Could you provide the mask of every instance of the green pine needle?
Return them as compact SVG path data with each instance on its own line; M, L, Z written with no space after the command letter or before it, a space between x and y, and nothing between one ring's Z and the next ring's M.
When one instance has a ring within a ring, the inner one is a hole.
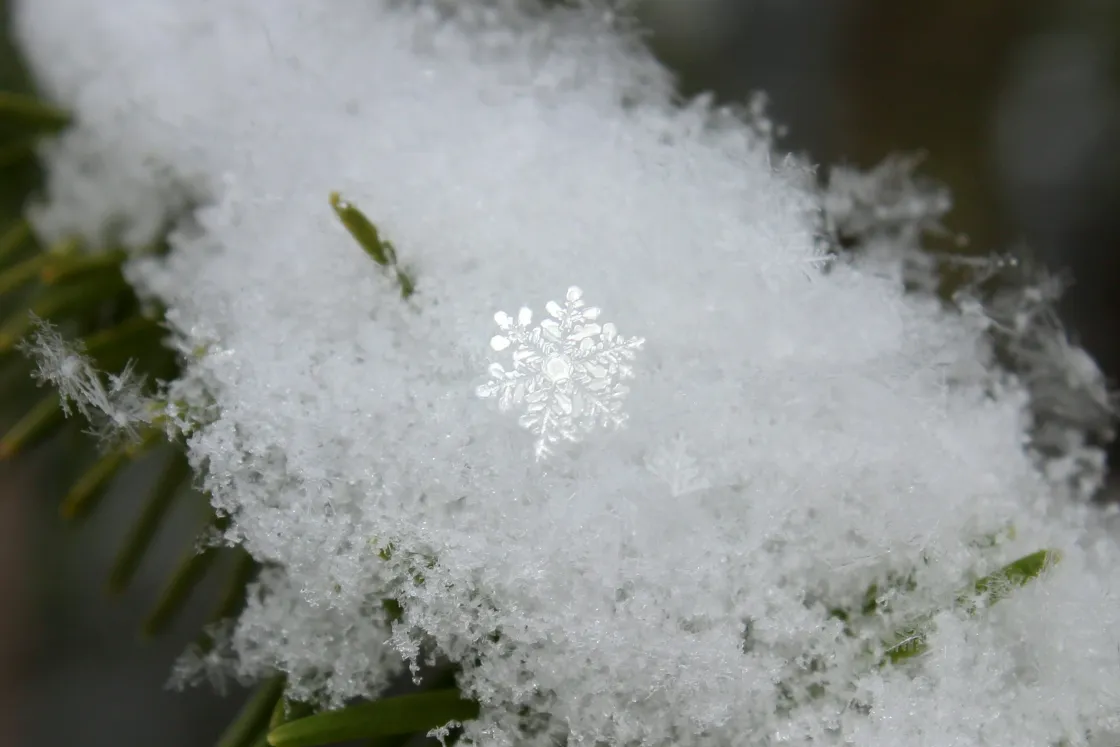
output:
M104 494L105 490L116 475L129 461L128 452L122 448L118 448L98 459L92 467L80 477L68 492L60 508L60 515L66 519L75 519L82 518L90 512Z
M376 226L354 205L344 200L338 192L332 192L329 197L331 206L341 222L366 253L376 262L392 271L401 290L402 298L408 299L416 289L412 278L399 267L395 248L389 241L382 239Z
M281 701L285 684L285 677L277 676L263 682L250 697L238 715L218 740L216 747L249 747L255 744L268 728L270 717L277 703Z
M56 284L62 281L84 274L101 270L118 269L129 256L124 250L114 250L95 254L88 254L66 255L54 257L42 270L40 274L42 282L49 284Z
M211 622L216 622L236 616L243 606L247 592L247 587L257 573L258 565L249 553L241 548L237 548L233 568L224 590L210 618Z
M1010 596L1015 588L1024 586L1061 560L1061 556L1059 551L1044 549L1023 557L1005 566L998 571L976 581L970 594L962 594L956 601L971 614L976 613L980 601L990 606Z
M62 518L69 520L81 519L88 515L104 495L109 485L121 469L154 445L155 439L153 435L149 435L136 444L130 444L116 448L100 457L72 486L61 504L60 511Z
M0 459L9 459L51 436L65 425L65 418L59 394L52 392L34 405L27 413L16 422L0 440Z
M22 261L0 272L0 296L19 289L38 277L44 267L48 264L50 257L47 253L41 252Z
M142 351L154 347L163 348L158 339L163 333L163 329L157 321L141 315L134 315L114 326L98 330L83 339L84 350L102 367L119 368L130 360L130 354L139 346ZM150 340L154 336L158 338L154 341Z
M36 147L40 139L40 135L33 135L0 145L0 169L33 160L36 155Z
M382 607L386 613L389 623L397 623L403 616L404 612L403 608L397 599L390 598L382 599Z
M71 123L70 115L64 111L48 104L33 96L9 92L0 92L0 117L7 121L12 121L27 125L45 132L54 132L62 129Z
M424 733L453 721L465 721L477 718L480 706L475 702L463 699L458 689L451 688L387 698L314 715L284 724L269 733L267 742L274 747L313 747L345 741Z
M277 701L269 721L268 728L270 732L283 724L310 716L314 710L310 704L298 701L292 701L282 698Z
M970 615L976 615L982 604L990 606L1010 596L1014 589L1025 585L1060 560L1060 552L1044 549L1018 559L995 572L977 580L969 591L963 592L957 597L956 604ZM897 663L923 654L928 648L929 618L896 633L892 643L886 649L880 664Z
M0 324L0 354L11 352L20 340L32 326L35 318L54 320L65 317L77 316L110 300L128 290L127 283L117 270L98 272L73 283L50 288L39 295L31 305L29 311L19 311Z
M148 499L130 530L117 555L109 576L108 589L111 594L118 594L125 590L145 556L176 497L189 481L191 474L189 463L181 450L175 450L149 495Z
M154 607L142 625L141 632L143 636L150 637L165 631L185 604L190 594L201 581L214 562L218 554L218 547L207 546L199 550L193 546L174 571ZM211 527L224 528L226 521L221 518L212 522Z
M358 208L343 199L338 192L332 192L329 197L330 204L343 224L367 254L382 266L390 266L396 264L396 256L395 251L391 244L382 240L376 227Z
M895 664L920 655L928 650L927 638L928 630L915 628L898 632L891 645L887 647L880 665L884 665L888 662Z

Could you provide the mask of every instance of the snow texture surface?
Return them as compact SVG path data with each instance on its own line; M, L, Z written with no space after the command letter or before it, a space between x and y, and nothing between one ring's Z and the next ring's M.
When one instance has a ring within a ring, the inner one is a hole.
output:
M939 204L851 177L822 199L805 164L776 154L761 127L703 103L674 104L670 80L613 15L601 9L540 10L514 3L226 0L20 0L16 26L44 93L77 114L78 125L45 148L49 190L32 212L40 234L142 245L171 228L171 254L134 261L129 276L142 293L162 300L188 366L169 394L196 423L189 454L217 508L232 515L228 537L270 565L216 660L239 677L287 671L297 694L330 704L379 692L408 659L435 649L463 665L461 684L485 706L465 735L477 744L747 745L1109 745L1120 736L1120 610L1113 581L1120 557L1108 517L1084 501L1099 480L1099 454L1079 439L1079 419L1066 418L1043 456L1029 446L1041 390L1056 398L1076 381L1035 387L998 369L988 313L950 310L930 295L904 292L909 246ZM1041 547L1062 550L1060 564L982 614L965 615L953 602L976 578ZM374 220L417 285L407 301L336 220L327 198L336 189ZM909 620L934 616L926 655L879 668L873 650ZM542 305L577 284L641 350L598 321L573 290L539 327L494 311ZM821 238L832 225L867 237L867 252L829 260ZM528 407L520 423L476 395L479 391ZM624 377L626 428L587 430L588 418L620 421ZM1030 347L1054 366L1069 347ZM404 616L392 625L380 601L398 600ZM503 346L514 366L488 369ZM613 398L593 411L588 394Z

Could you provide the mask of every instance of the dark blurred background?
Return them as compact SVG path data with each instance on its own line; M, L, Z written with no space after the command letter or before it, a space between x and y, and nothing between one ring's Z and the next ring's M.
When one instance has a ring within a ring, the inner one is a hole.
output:
M941 0L916 4L893 0L640 0L638 7L654 50L678 73L682 94L711 91L723 102L746 101L755 90L768 93L772 118L787 128L783 148L808 153L815 162L870 167L893 151L924 152L923 172L948 184L956 201L947 226L970 240L957 251L981 253L1025 248L1054 269L1067 271L1073 280L1062 309L1066 322L1112 377L1120 377L1120 67L1120 3L1115 0ZM204 690L183 695L162 691L173 659L190 637L192 620L183 621L175 636L141 645L133 631L200 517L183 514L166 534L166 551L123 599L109 600L100 591L131 500L128 478L116 489L124 495L80 530L64 528L56 519L57 475L66 469L65 445L54 444L15 464L0 464L0 745L159 745L183 747L210 744L238 706L239 690L223 701ZM13 218L34 172L5 172L0 188L0 218ZM26 90L26 81L9 48L3 50L0 69L5 89Z

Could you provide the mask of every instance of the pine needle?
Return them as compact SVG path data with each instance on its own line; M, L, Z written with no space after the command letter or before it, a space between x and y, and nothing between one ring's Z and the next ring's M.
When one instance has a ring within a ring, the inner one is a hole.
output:
M62 110L52 106L33 96L11 92L0 92L0 120L14 121L23 124L29 125L44 131L52 132L62 129L71 123L71 118L69 114Z

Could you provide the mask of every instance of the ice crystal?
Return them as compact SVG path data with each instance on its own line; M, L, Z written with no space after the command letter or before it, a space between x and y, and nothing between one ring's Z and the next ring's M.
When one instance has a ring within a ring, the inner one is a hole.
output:
M574 442L597 426L621 427L627 418L621 408L629 389L621 382L633 376L633 370L629 363L644 342L644 338L619 336L614 323L598 324L601 309L584 305L581 288L572 285L567 291L564 306L552 300L545 307L551 317L532 328L532 310L522 306L515 319L504 312L497 312L494 318L503 334L492 337L490 347L498 353L512 347L512 367L507 370L498 362L489 367L490 381L476 388L481 398L497 398L500 409L506 411L517 406L524 410L518 422L537 436L533 451L538 460L550 454L554 444L562 440Z
M823 202L826 223L831 232L843 240L886 234L912 242L923 232L944 232L941 220L951 207L951 199L946 188L928 179L919 177L915 173L922 156L895 155L887 158L870 171L864 172L846 167L838 167L831 170Z
M35 318L33 332L19 347L37 365L33 376L41 383L58 387L63 412L68 416L76 412L91 423L93 434L105 441L136 440L141 428L152 423L159 411L157 402L144 394L144 380L130 364L117 374L101 374L80 343L65 340L49 322Z
M711 488L711 483L702 473L689 447L687 439L678 434L675 438L652 452L646 460L646 468L667 485L672 496L677 497L690 493Z

